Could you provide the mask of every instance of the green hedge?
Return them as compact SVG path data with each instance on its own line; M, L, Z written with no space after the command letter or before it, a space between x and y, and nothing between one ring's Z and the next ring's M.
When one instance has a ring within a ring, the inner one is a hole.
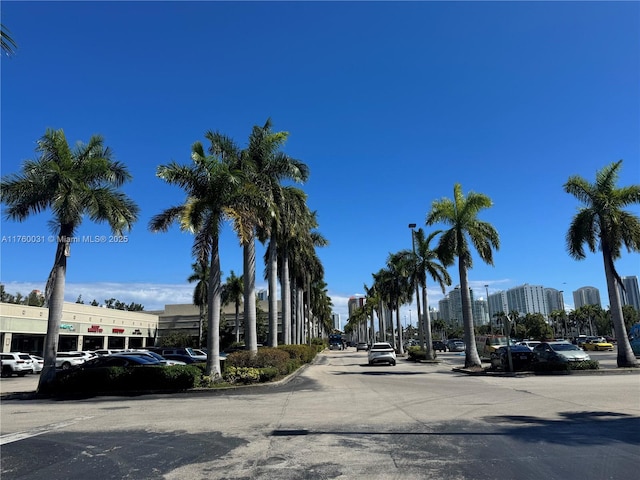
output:
M141 391L176 391L194 388L202 375L201 369L192 365L177 365L175 366L107 367L86 369L73 369L57 373L56 378L52 387L52 392L58 394L85 394L108 393L121 393Z
M533 362L533 371L542 373L547 372L568 372L574 370L595 370L599 369L599 363L594 360L587 360L589 361L571 362Z

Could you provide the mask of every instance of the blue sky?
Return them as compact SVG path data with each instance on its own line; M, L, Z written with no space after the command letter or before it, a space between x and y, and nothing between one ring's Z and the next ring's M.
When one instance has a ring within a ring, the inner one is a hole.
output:
M191 237L175 228L166 234L150 234L147 223L154 214L183 200L183 193L154 177L157 166L172 161L189 163L190 146L208 130L220 130L244 146L252 127L271 117L275 129L291 132L284 151L310 165L311 178L304 186L310 207L318 212L319 230L331 244L319 251L335 310L346 321L346 300L372 283L371 274L384 267L388 254L411 246L410 222L423 226L432 201L453 195L453 185L488 195L495 204L479 216L496 227L502 244L490 267L477 258L468 276L479 298L489 293L528 283L565 291L565 304L572 306L571 292L584 285L599 287L604 307L608 305L601 255L593 253L579 263L566 254L565 234L579 204L561 188L574 173L592 181L601 167L624 158L619 186L640 183L640 5L636 2L117 2L2 2L2 20L19 46L15 56L1 60L2 176L18 171L24 159L35 158L35 142L49 128L63 128L71 144L101 133L119 160L127 164L134 178L124 189L140 206L140 218L124 244L73 244L68 269L66 299L136 301L152 311L168 303L190 303L193 286L185 282L191 271ZM48 214L42 213L20 224L1 219L1 279L10 293L43 289L54 257L54 243L26 244L9 240L17 235L49 236ZM242 273L242 253L232 229L226 226L220 243L224 275ZM640 275L640 255L626 253L616 264L621 275ZM109 235L108 227L85 221L78 235ZM432 287L429 299L434 305L443 295ZM450 268L454 287L458 282L457 267ZM410 307L406 305L402 314L408 321Z

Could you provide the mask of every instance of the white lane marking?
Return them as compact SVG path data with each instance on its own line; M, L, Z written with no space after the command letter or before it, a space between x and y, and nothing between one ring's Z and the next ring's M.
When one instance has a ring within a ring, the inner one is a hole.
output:
M88 419L94 418L94 416L83 416L56 423L35 428L25 432L18 432L4 435L0 435L0 446L32 437L47 433L51 431L63 428Z

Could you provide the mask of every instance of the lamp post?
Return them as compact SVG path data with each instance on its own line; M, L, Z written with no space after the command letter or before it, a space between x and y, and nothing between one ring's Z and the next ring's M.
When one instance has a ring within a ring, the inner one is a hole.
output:
M493 333L490 307L489 300L488 288L488 284L485 284L484 286L486 290L487 307L487 311L489 316L489 333L491 334Z
M418 319L417 321L420 337L421 342L425 350L425 354L427 352L426 335L426 326L421 321L419 313L420 313L420 309L418 307ZM415 229L417 225L416 223L410 223L407 227L411 229L412 241L412 250L414 257L414 269L416 269L415 260L416 262L415 241ZM416 290L416 301L418 304L420 300L419 293L419 286L417 281L415 286ZM426 312L423 312L423 319L426 319Z

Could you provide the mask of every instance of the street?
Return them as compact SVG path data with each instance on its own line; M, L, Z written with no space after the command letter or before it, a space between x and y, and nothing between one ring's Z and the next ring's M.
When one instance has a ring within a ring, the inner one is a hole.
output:
M325 350L316 361L287 383L225 391L132 397L104 397L71 401L41 400L2 400L1 417L2 479L220 479L488 479L601 479L634 478L640 465L640 375L633 373L510 377L506 376L473 376L452 372L452 367L461 365L465 357L449 353L439 354L440 364L413 364L400 358L396 367L366 365L366 352ZM13 380L37 382L37 377L2 379L3 393ZM604 358L612 352L596 352Z

